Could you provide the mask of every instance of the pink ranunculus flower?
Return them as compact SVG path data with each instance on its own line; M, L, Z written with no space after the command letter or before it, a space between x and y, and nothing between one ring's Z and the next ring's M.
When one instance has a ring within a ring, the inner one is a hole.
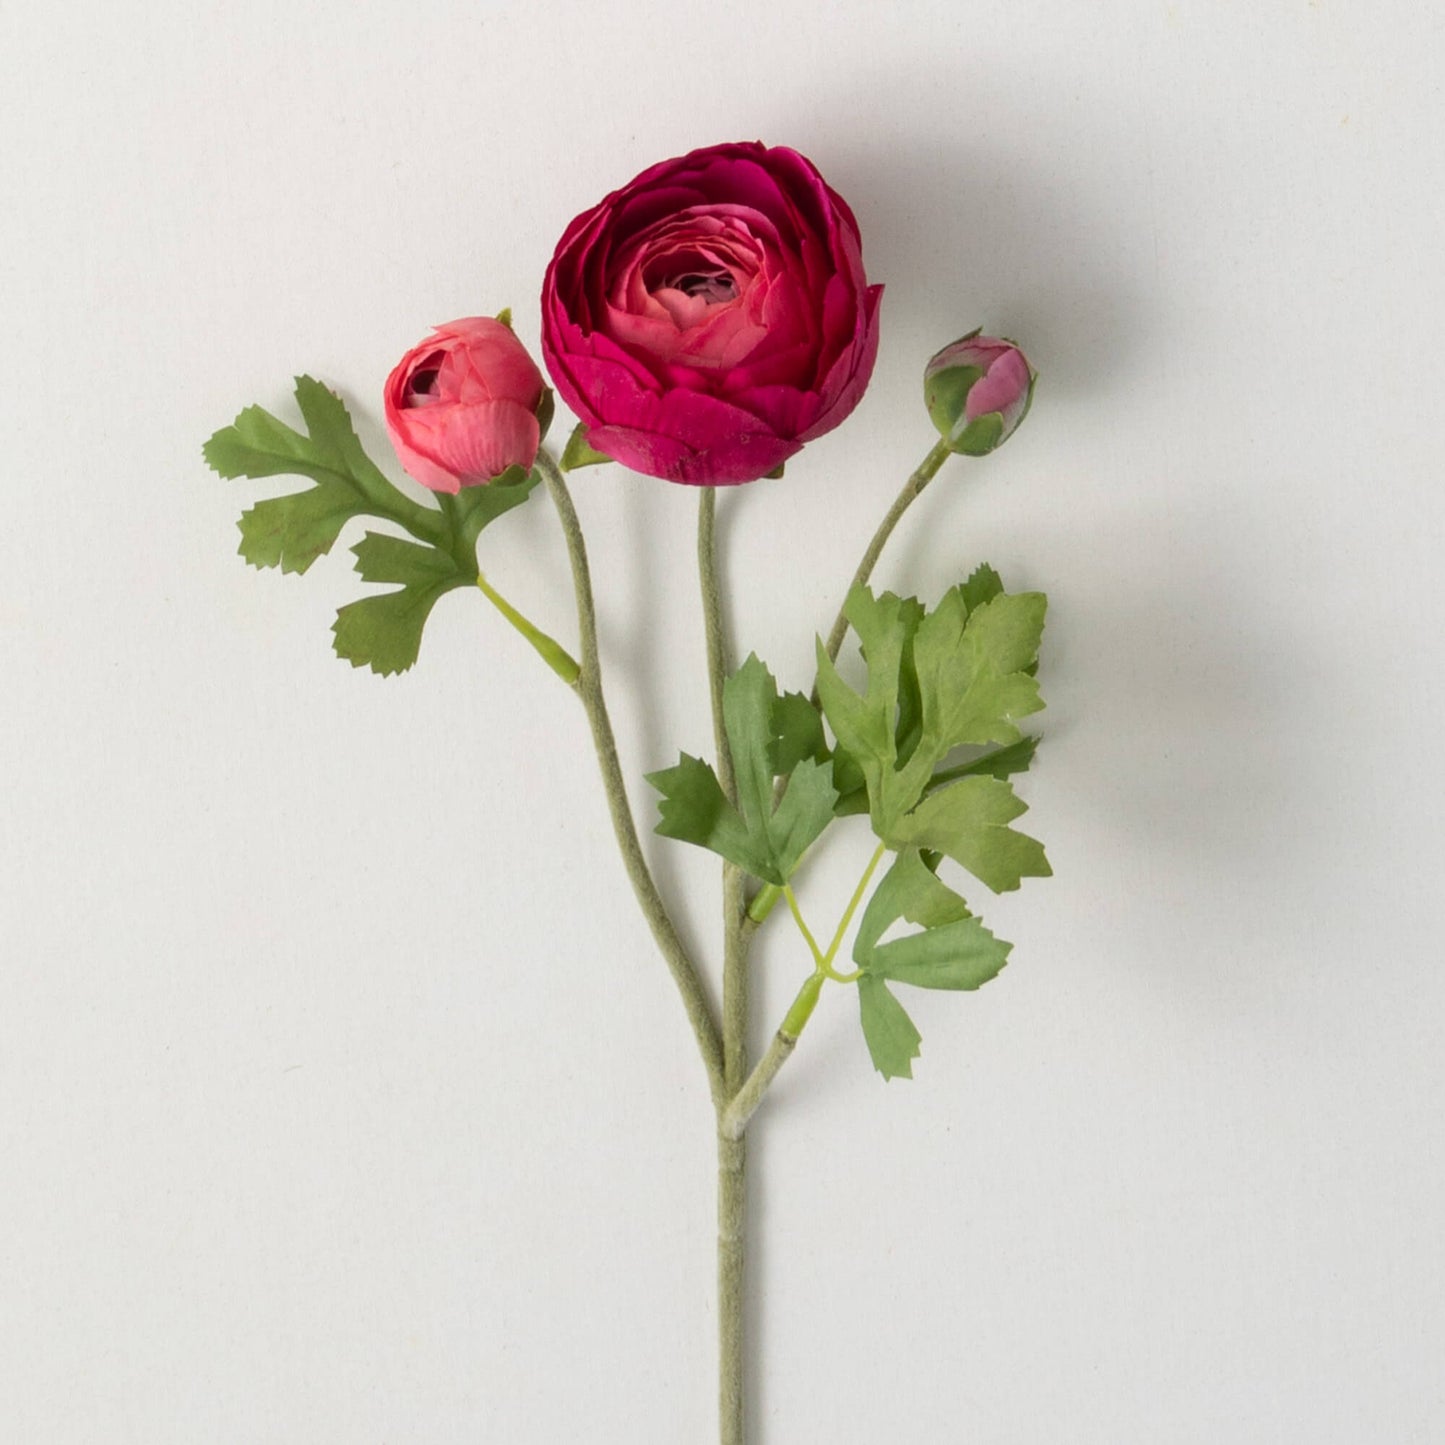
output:
M1000 446L1019 427L1031 404L1036 377L1017 344L1005 339L982 336L977 330L939 351L925 367L925 402L933 422L953 453L983 456Z
M486 483L514 466L530 470L541 442L538 409L546 388L541 373L509 326L493 318L473 317L437 326L431 336L407 353L388 378L383 396L386 427L403 467L417 481L434 491L456 494L460 488Z
M637 471L696 486L743 483L772 473L810 441L835 427L857 406L877 358L880 287L867 285L855 216L807 159L792 150L751 143L715 145L654 166L571 222L547 270L541 306L544 360L562 397L582 421L589 445Z

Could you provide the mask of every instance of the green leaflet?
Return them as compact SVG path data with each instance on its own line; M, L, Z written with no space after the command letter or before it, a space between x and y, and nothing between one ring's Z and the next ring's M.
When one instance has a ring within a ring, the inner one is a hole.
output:
M647 775L649 781L661 794L658 833L709 848L763 881L782 886L792 874L805 851L832 819L837 796L828 764L799 753L814 745L810 730L794 703L782 708L773 676L754 654L723 685L724 724L737 785L738 805L730 805L711 766L684 753L676 766ZM774 807L774 779L788 778L780 799Z
M1008 782L985 776L971 776L958 781L924 799L916 810L898 821L890 840L896 846L913 846L940 851L966 868L997 893L1017 889L1023 877L1052 875L1041 843L1006 826L1027 809Z
M400 494L364 453L341 399L315 379L302 375L295 380L295 398L308 430L304 436L256 405L243 410L232 425L216 432L204 445L203 454L209 466L224 478L300 475L312 479L313 489L259 502L242 516L240 554L256 568L280 565L284 572L303 572L333 545L346 520L362 514L393 520L423 540L440 541L444 532L441 515Z
M818 644L818 695L837 742L833 766L841 813L859 810L861 784L876 835L894 850L914 846L948 854L998 892L1018 887L1022 877L1049 873L1040 844L1005 825L1025 810L1006 778L1029 763L1035 746L1021 736L1016 721L1043 707L1034 673L1047 603L1040 593L1003 594L997 573L984 565L926 614L916 601L855 586L844 609L860 640L868 671L863 693L850 689ZM939 768L954 748L1002 745L954 768Z
M727 799L710 764L684 753L675 767L647 774L647 781L660 791L658 834L710 849L757 877L769 877L776 871L766 838L760 843Z
M483 528L528 499L541 477L514 467L487 485L464 488L455 498L439 495L437 509L421 505L399 491L364 452L342 400L314 378L300 376L295 381L295 399L307 431L300 433L257 405L244 409L231 426L218 430L202 448L207 463L224 478L296 475L311 479L311 488L257 503L240 517L240 553L250 565L303 573L332 547L347 521L364 515L394 523L418 539L414 542L370 532L353 550L363 580L398 584L400 590L363 598L339 609L332 631L338 656L385 676L413 665L426 619L441 594L476 581L475 544Z
M400 585L400 590L363 598L340 608L333 626L335 652L342 658L384 676L407 670L417 659L423 628L435 602L448 591L475 582L475 567L470 578L451 555L437 548L369 531L353 549L357 571L365 581Z
M872 895L861 920L853 949L854 961L864 973L858 984L863 1029L874 1064L885 1077L911 1077L911 1060L918 1055L920 1039L904 1008L884 985L885 981L935 989L972 990L994 977L1004 967L1012 945L996 938L968 909L963 899L936 876L915 848L901 852ZM900 920L920 925L920 931L881 943L883 933Z
M769 748L769 761L775 776L787 776L803 760L825 761L829 755L821 716L803 694L794 692L781 695L773 706L771 714L772 739Z
M911 1061L919 1055L921 1038L913 1022L883 981L866 973L857 983L862 1029L874 1066L886 1079L912 1077Z
M932 766L924 759L917 768L913 757L903 769L898 768L897 725L900 686L905 652L924 614L920 603L887 592L875 597L865 585L852 588L844 612L858 636L868 667L867 690L860 697L843 682L819 638L817 687L821 706L840 748L861 772L878 828L878 820L906 810L920 796Z

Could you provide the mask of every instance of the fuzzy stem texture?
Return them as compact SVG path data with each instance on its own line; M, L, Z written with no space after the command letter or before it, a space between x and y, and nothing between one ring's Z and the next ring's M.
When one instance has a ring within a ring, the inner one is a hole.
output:
M594 602L584 539L570 492L559 469L546 452L538 452L537 461L559 517L567 547L576 595L579 629L580 674L573 686L588 717L617 844L640 908L679 991L705 1066L715 1106L725 1106L722 1040L697 971L661 897L641 846L627 795L602 687Z
M719 1420L721 1445L743 1445L745 1438L744 1383L744 1334L746 1219L746 1145L740 1133L729 1135L722 1129L724 1115L747 1076L748 940L744 927L746 900L742 870L724 862L722 877L723 927L723 1027L724 1099L718 1104L718 1214ZM719 784L730 803L737 804L736 779L725 724L724 687L731 670L718 575L716 536L716 489L703 488L699 500L697 551Z

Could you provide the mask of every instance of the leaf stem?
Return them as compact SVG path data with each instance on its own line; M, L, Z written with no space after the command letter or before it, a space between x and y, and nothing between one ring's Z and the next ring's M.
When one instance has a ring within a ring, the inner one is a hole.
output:
M819 973L826 974L826 968L823 955L811 931L802 916L795 893L790 884L783 884L782 893L787 902L795 922L811 953Z
M886 844L879 842L841 918L823 962L829 976L840 982L855 981L862 971L856 971L849 975L843 975L832 969L833 962L844 940L848 928L878 865L886 850Z
M784 884L778 893L785 899L815 961L815 970L804 982L767 1049L720 1116L722 1137L740 1140L772 1082L794 1050L800 1034L811 1017L825 980L849 984L862 976L862 969L841 973L832 966L870 882L886 850L886 844L880 843L873 853L840 920L826 953L822 952L802 916L792 885Z
M568 551L576 595L579 630L580 671L574 687L588 717L617 843L637 901L682 998L707 1073L713 1100L720 1108L725 1100L721 1038L696 968L673 923L653 877L640 844L618 758L616 743L602 688L594 602L584 538L566 481L549 455L543 450L536 459L560 519Z
M479 570L476 579L478 588L506 619L532 646L553 671L569 686L576 685L581 669L576 660L554 639L534 625L496 590Z

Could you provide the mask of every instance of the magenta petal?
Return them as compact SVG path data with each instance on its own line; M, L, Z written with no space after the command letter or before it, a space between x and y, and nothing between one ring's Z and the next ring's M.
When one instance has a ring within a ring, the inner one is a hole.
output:
M865 283L856 218L806 158L791 150L744 142L708 147L651 168L570 223L547 270L542 297L544 358L559 392L587 426L592 445L641 471L694 485L734 484L764 475L849 414L867 386L877 353L879 289Z

